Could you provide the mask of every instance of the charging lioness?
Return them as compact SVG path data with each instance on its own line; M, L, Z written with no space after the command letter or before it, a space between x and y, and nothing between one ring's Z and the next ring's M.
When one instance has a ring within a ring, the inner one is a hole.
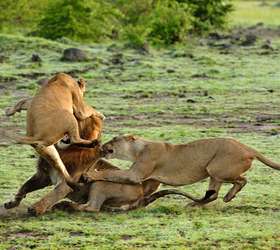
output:
M49 164L59 171L60 175L66 179L67 183L74 185L74 182L61 160L57 151L54 145L66 135L69 135L70 143L80 146L89 147L93 147L98 144L98 140L88 140L80 138L77 119L80 121L95 115L99 116L101 114L95 111L92 107L86 104L83 99L83 95L85 91L85 82L81 80L77 82L70 76L66 74L60 73L47 82L29 102L27 116L27 128L25 137L13 137L17 142L25 144L30 144L39 154L41 156L49 162ZM20 105L27 104L23 102ZM7 114L14 114L11 112Z
M205 204L217 199L220 186L225 182L234 184L224 198L224 202L228 202L233 199L238 192L244 187L247 181L243 175L251 166L253 160L257 159L263 163L275 169L280 170L280 165L271 161L255 150L233 139L223 138L197 140L186 144L179 144L175 145L163 142L153 142L130 135L125 136L117 136L102 146L103 154L107 159L114 158L128 160L134 162L129 170L112 170L96 171L91 177L95 180L103 180L120 183L141 183L146 180L151 179L173 186L177 186L191 184L210 177L210 181L208 190L203 198L196 202L196 204Z

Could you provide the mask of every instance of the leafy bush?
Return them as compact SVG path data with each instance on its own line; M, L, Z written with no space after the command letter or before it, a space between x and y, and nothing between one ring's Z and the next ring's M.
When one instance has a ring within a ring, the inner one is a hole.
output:
M149 30L143 25L137 24L139 25L127 25L123 33L123 39L128 42L127 43L128 46L135 49L142 49L144 48L146 43L147 43L147 37Z
M188 29L190 29L189 17L186 5L179 3L175 1L160 0L162 1L158 1L154 9L149 18L150 21L149 24L150 31L148 35L150 40L156 44L169 45L178 42L182 41L186 36Z
M184 2L188 3L191 12L192 20L193 31L199 33L209 31L214 28L223 28L226 23L226 18L229 12L233 11L233 7L228 0L176 0L179 2Z
M40 4L35 0L0 0L0 28L4 26L6 31L12 28L18 31L24 26L24 32L52 39L59 39L65 37L74 40L87 40L99 42L105 39L123 39L130 42L133 47L140 47L149 42L161 45L168 45L183 41L187 34L190 30L196 33L200 33L214 29L221 28L225 25L227 15L232 9L232 5L228 2L231 0L40 0ZM35 29L36 32L29 33Z
M140 44L148 40L155 44L164 45L168 45L183 41L186 36L188 31L191 30L195 33L201 33L206 31L210 31L215 28L223 28L226 22L226 16L232 9L232 5L226 0L116 0L111 2L123 13L124 19L122 20L125 36L132 44Z
M89 39L92 35L90 27L90 20L91 10L87 5L85 0L60 0L51 5L46 12L44 18L40 22L38 26L38 35L47 38L52 39L56 39L60 38L65 37L78 40Z
M112 30L117 28L121 13L110 4L105 1L68 0L59 0L50 5L43 18L40 22L37 29L37 34L40 36L51 39L57 39L65 37L75 40L84 40L99 41L112 35Z

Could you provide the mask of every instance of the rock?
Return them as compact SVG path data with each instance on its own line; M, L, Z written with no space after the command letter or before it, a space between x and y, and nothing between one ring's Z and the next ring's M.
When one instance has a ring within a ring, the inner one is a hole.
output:
M115 54L114 54L111 60L112 63L115 64L124 64L123 58L123 54L121 53L117 53Z
M220 40L228 38L228 36L226 36L226 35L215 32L211 32L213 33L210 33L208 37L210 38L208 39L216 40Z
M245 41L244 39L241 43L242 46L249 46L254 45L257 39L257 36L253 34L249 33L251 34L246 34L245 37Z
M146 42L143 44L144 45L139 48L138 49L137 51L141 54L145 55L149 54L150 50L149 44Z
M77 62L81 61L85 61L87 60L87 56L85 52L77 48L68 48L63 51L63 55L61 59L62 61Z
M37 54L33 54L31 58L31 61L34 62L42 62L42 61L41 57Z
M174 73L177 72L173 69L167 69L167 73Z
M269 134L272 135L278 135L278 131L276 129L272 129Z
M196 103L196 101L192 99L187 99L186 102L189 103Z
M258 123L267 121L272 120L272 117L268 115L260 115L256 117L256 120Z
M266 40L265 42L261 47L262 49L269 50L274 50L272 46L271 45L271 41L270 40Z
M6 56L2 55L0 55L0 63L4 63L5 60L8 59Z
M199 73L197 74L195 74L191 75L191 78L202 78L207 79L210 77L205 73L200 73L202 74Z

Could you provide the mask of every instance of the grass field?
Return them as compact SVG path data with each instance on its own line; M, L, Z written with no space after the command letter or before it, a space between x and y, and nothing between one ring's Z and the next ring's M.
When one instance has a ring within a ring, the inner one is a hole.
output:
M68 41L60 42L52 42L41 39L7 35L0 35L1 62L0 67L0 127L13 131L24 131L25 112L11 118L3 117L5 108L25 96L32 96L38 88L37 81L60 71L82 76L88 81L87 101L107 116L103 137L104 142L116 134L133 133L147 138L178 143L209 137L233 137L257 149L273 160L280 162L280 111L280 72L279 68L280 54L280 37L277 30L267 32L266 28L262 26L262 32L256 30L257 42L249 46L241 46L239 41L234 42L230 39L217 40L208 38L198 39L187 44L160 50L151 50L149 54L144 55L136 51L127 49L122 44L92 45L80 45ZM51 212L36 218L29 217L24 214L26 208L46 193L48 189L29 195L23 202L19 209L7 212L0 208L0 249L158 249L162 248L175 249L280 249L280 208L279 183L280 173L255 161L253 168L247 173L248 184L233 201L227 204L223 203L222 198L231 186L227 184L223 185L218 200L204 207L184 207L189 201L176 196L161 199L147 208L120 214L98 213L81 213ZM0 137L0 204L10 199L20 185L34 172L36 160L33 150L27 146L12 145ZM89 61L81 63L68 63L60 61L63 49L76 46L83 49L89 54ZM204 195L208 182L203 182L179 188L199 197ZM33 63L30 59L33 53L38 53L42 58L42 63ZM264 46L267 39L271 40L271 49ZM114 161L121 166L127 167L130 163Z
M235 9L235 10L232 14L230 19L232 24L235 25L253 25L259 22L262 22L266 24L266 25L277 26L279 25L280 11L280 2L276 0L256 1L242 1L237 0L233 1Z

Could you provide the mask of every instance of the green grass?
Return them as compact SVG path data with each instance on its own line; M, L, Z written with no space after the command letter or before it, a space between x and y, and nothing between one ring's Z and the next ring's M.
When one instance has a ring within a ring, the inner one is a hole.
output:
M259 150L274 161L279 161L280 149L279 135L280 119L279 111L280 103L279 67L280 53L280 41L278 37L272 40L274 51L264 54L261 46L266 38L259 38L256 44L250 47L232 46L227 52L204 45L207 41L195 42L162 50L152 50L150 55L142 55L119 44L88 45L83 47L88 53L91 59L84 63L66 63L60 61L62 49L80 45L73 43L68 44L18 36L0 35L0 50L5 56L4 62L0 64L0 126L13 131L24 131L25 112L8 119L3 117L4 108L25 96L34 94L37 88L37 80L43 77L49 77L58 71L68 72L75 70L88 81L86 100L107 116L103 136L104 142L117 134L132 133L152 139L179 143L207 137L233 137ZM248 184L233 201L227 204L223 203L222 198L230 188L229 184L223 185L218 200L202 208L185 207L188 201L174 196L159 200L147 208L122 214L94 213L77 213L51 212L36 218L23 216L22 212L50 189L43 190L29 195L23 202L19 210L11 211L9 216L0 218L0 249L158 249L162 248L179 249L280 249L279 172L255 161L253 169L247 172ZM20 186L35 170L34 152L29 146L10 145L0 147L0 203L9 200ZM203 196L208 184L206 180L202 182L179 188L199 197ZM122 53L124 65L114 65L111 61L116 53ZM41 65L30 63L32 53L39 53L43 60ZM123 167L130 166L127 162L113 161ZM0 145L6 145L6 141L0 138Z
M279 25L280 21L280 10L279 1L277 0L267 1L263 1L267 4L263 5L261 1L243 1L235 0L234 2L233 0L235 10L231 15L230 19L230 23L233 25L254 25L259 22L262 22L268 25L277 26Z

